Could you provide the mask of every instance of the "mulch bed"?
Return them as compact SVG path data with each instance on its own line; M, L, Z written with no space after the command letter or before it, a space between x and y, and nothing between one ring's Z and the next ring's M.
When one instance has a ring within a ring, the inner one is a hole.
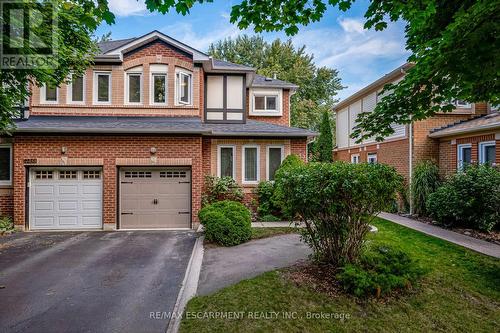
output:
M329 265L321 265L309 262L302 262L286 269L283 272L284 277L296 285L301 287L306 286L317 292L325 294L331 297L336 297L343 292L339 283L336 281L335 276L337 274L337 270L333 267Z
M430 218L415 216L416 215L411 216L408 214L399 214L402 216L410 218L417 221L439 227L448 230L463 234L472 237L493 243L499 245L500 245L500 231L494 230L490 232L486 232L478 230L466 228L456 227L446 227L434 221Z

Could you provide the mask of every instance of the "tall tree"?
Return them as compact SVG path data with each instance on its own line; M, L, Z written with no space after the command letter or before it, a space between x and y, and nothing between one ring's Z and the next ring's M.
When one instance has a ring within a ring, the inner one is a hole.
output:
M320 128L320 134L318 138L314 143L313 150L315 153L314 160L321 162L333 162L333 140L331 112L327 111L324 111L322 117Z
M298 127L318 129L322 113L326 110L330 110L336 101L335 97L338 91L343 88L339 79L337 70L325 67L316 67L313 56L306 53L305 46L295 48L290 40L284 41L277 39L271 43L267 42L260 36L250 36L244 35L233 39L225 39L209 46L209 54L216 58L250 66L257 68L257 73L269 77L275 76L279 79L297 84L299 88L291 98L291 124Z

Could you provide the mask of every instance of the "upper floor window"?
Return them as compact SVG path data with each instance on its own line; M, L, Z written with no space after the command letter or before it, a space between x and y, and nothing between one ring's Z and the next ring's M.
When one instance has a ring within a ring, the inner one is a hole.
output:
M496 146L495 141L492 141L488 142L481 142L479 145L479 162L482 164L487 164L485 163L493 164L495 163L496 155Z
M282 111L281 100L282 92L281 90L271 89L267 90L257 89L252 89L251 100L252 104L251 106L250 115L275 116L282 116Z
M176 105L192 105L192 73L177 68L176 73Z
M471 163L472 161L472 145L470 144L461 144L457 146L457 162L458 170L462 170L466 165Z
M50 84L46 84L42 87L41 92L41 103L56 103L58 102L58 98L59 90L57 87Z
M0 144L0 185L12 185L12 146L9 144Z
M260 178L260 161L259 146L250 145L246 146L243 146L242 167L243 183L257 183Z
M275 174L278 169L281 165L282 162L284 158L284 147L282 146L268 146L267 149L267 180L273 181L275 178Z
M234 179L236 178L235 171L235 165L236 167L235 158L235 146L218 146L217 161L217 177L230 177Z
M95 72L94 75L94 92L93 94L94 98L94 102L98 104L111 104L111 72Z
M84 103L85 95L85 76L80 76L72 74L71 76L71 80L68 86L68 102L69 104L74 103Z
M471 104L463 100L456 99L456 100L451 101L450 104L451 104L457 108L471 108ZM445 102L444 104L446 104Z
M354 154L352 155L351 156L351 163L356 164L360 163L360 155L358 154Z
M377 154L375 153L368 153L367 156L367 162L371 164L376 164L377 162Z
M135 71L131 71L126 73L126 94L125 92L126 99L126 103L131 104L140 104L142 101L142 73Z

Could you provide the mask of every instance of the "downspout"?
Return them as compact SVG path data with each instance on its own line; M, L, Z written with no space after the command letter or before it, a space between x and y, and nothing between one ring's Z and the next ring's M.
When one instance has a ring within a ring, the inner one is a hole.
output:
M411 188L412 183L413 171L413 121L411 116L411 120L409 126L409 211L410 215L413 215L413 200Z

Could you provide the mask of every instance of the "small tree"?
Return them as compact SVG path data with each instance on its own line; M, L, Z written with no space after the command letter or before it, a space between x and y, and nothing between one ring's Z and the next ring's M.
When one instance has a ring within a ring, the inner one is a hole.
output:
M281 193L287 193L282 198L284 208L300 218L306 224L302 232L303 240L313 249L316 259L339 267L356 261L360 253L366 233L369 231L369 225L378 213L385 209L395 198L397 189L401 186L402 178L393 168L382 164L351 164L343 162L332 163L312 163L284 170L275 183Z
M316 158L318 162L333 162L333 138L331 122L330 115L328 111L324 111L322 117L320 128L320 135L316 143L315 152Z

